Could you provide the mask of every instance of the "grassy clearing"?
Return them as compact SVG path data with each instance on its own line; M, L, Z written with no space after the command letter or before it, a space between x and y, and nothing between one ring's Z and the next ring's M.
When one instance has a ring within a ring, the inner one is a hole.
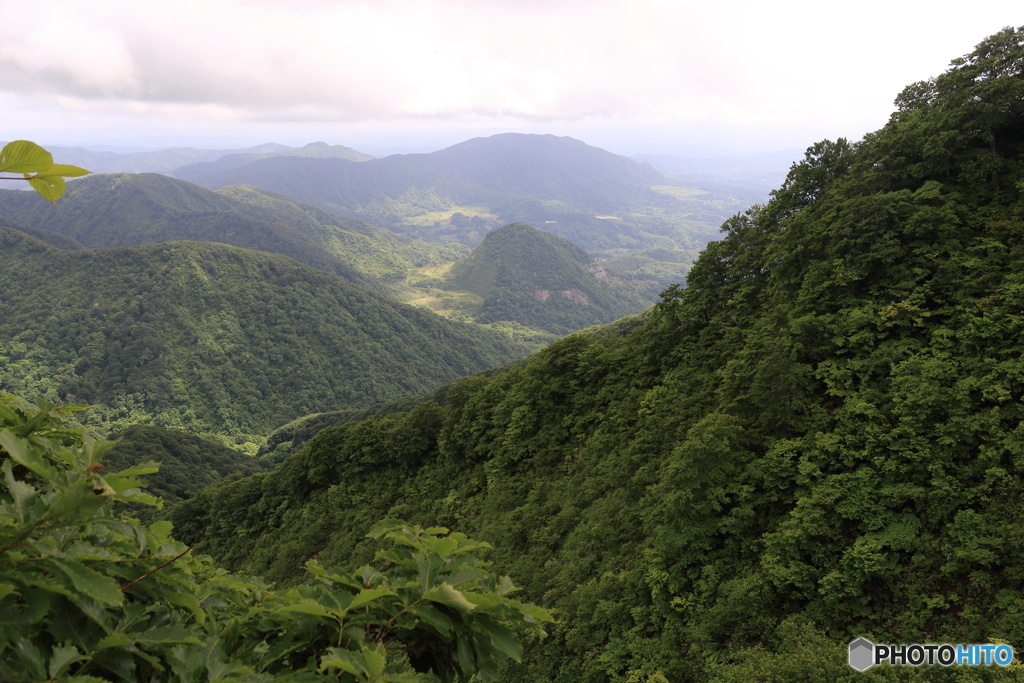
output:
M708 194L706 191L695 188L682 187L676 186L660 185L658 186L651 186L651 189L657 192L668 195L677 199L683 199L700 195Z
M403 217L402 221L407 224L421 226L432 226L436 223L444 223L450 220L451 216L455 213L461 213L467 217L478 216L488 221L497 220L497 215L490 212L487 207L479 206L461 206L455 205L448 209Z

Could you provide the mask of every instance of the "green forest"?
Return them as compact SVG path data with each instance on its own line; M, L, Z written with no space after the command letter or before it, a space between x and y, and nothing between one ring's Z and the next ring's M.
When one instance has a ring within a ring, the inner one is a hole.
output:
M55 406L5 407L0 416L5 491L0 496L0 674L12 680L199 680L492 681L508 683L720 683L804 681L1017 681L1024 667L876 667L859 674L846 662L846 643L860 635L880 643L1024 643L1024 356L1024 29L1004 28L939 76L904 88L887 125L857 141L825 140L810 147L769 201L730 218L689 269L686 285L668 288L651 312L596 330L569 335L524 360L450 382L419 400L368 393L362 406L393 398L392 406L290 422L270 447L295 446L274 470L240 476L230 473L159 511L148 530L115 518L117 505L151 503L133 481L153 470L144 463L105 477L98 455L105 449ZM165 262L186 258L190 268L174 271L197 302L213 296L197 283L248 264L252 251L177 243L105 252L61 252L9 230L1 235L22 245L26 265L0 287L39 292L43 258L61 258L78 283L92 272L144 259L153 282ZM48 350L86 310L81 305L20 340L26 354L53 354L52 367L73 362L72 346ZM230 416L240 428L267 412L257 399ZM293 359L278 358L230 377L279 370ZM271 278L310 282L265 259ZM321 284L316 301L357 291ZM136 326L161 324L139 303ZM405 394L435 390L423 379Z

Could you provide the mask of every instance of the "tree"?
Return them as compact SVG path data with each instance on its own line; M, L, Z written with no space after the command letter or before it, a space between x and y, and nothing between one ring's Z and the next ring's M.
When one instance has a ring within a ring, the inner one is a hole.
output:
M47 150L32 142L21 139L9 143L0 150L0 172L20 173L23 177L0 177L0 179L25 179L41 195L52 203L63 196L66 190L65 177L75 177L85 175L91 172L79 167L63 164L54 164L52 156Z
M65 421L82 406L59 407L40 401L34 411L19 408L15 397L2 397L0 405L0 680L93 683L101 681L297 681L394 682L414 680L409 670L434 671L444 680L496 680L499 665L508 658L519 660L523 651L514 628L543 637L542 623L554 621L546 610L507 597L516 589L508 577L493 577L476 553L489 546L439 527L425 529L392 519L376 524L367 536L389 540L392 547L379 551L375 563L352 572L306 562L312 581L276 592L260 579L219 570L209 557L192 557L191 547L170 539L171 523L164 521L145 527L116 513L115 505L125 502L161 504L140 491L141 476L157 471L156 463L140 464L119 473L103 475L102 455L114 442L92 440L83 429L66 428Z

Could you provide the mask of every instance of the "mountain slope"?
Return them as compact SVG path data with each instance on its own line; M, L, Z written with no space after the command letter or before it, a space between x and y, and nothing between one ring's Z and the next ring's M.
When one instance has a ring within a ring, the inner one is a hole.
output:
M372 404L430 390L445 381L500 364L526 352L499 333L447 321L431 313L399 304L282 256L211 243L179 242L114 249L59 251L14 230L0 228L3 267L0 271L0 388L15 393L103 404L100 420L112 429L135 423L149 423L197 432L260 434L303 414Z
M610 281L601 267L584 251L570 242L522 223L506 225L489 233L468 259L454 265L450 273L451 279L446 288L471 292L484 300L476 318L478 322L512 321L558 334L564 334L593 325L607 323L623 316L639 312L647 306L645 300L627 285Z
M132 246L178 240L214 241L252 249L283 254L324 271L342 276L359 285L382 291L384 283L401 278L410 267L454 260L464 253L460 250L398 237L356 219L341 218L287 198L249 188L227 188L219 194L189 183L156 174L93 175L71 183L66 198L53 205L32 193L9 190L0 192L0 215L11 226L26 225L66 235L89 247Z
M811 147L767 205L728 221L722 240L709 245L690 271L687 290L670 290L644 326L623 337L571 335L504 373L466 379L448 391L444 406L424 402L413 410L325 429L274 472L216 486L170 512L183 538L207 528L203 549L230 565L260 571L280 581L300 580L287 559L314 556L326 564L364 558L371 551L356 531L383 515L450 526L492 542L495 567L521 580L528 596L556 609L559 621L548 640L532 644L521 666L506 669L505 682L661 680L702 682L878 680L1012 680L1010 670L895 668L855 674L845 662L846 643L862 634L879 643L1024 643L1024 537L1019 514L1024 501L1024 162L1024 28L995 34L941 77L906 88L888 125L855 144L826 141Z

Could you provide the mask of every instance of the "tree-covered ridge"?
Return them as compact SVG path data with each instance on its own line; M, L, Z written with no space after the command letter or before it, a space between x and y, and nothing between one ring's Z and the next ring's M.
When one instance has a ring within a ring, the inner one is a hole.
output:
M29 193L10 190L0 192L0 216L11 227L28 226L62 234L88 247L133 246L179 240L211 241L287 255L299 261L378 291L385 291L387 283L402 279L411 267L453 261L467 252L463 247L430 244L394 235L356 219L338 217L294 200L250 188L228 188L218 193L158 174L114 174L93 176L71 184L66 199L54 206Z
M454 265L450 272L451 279L444 287L472 292L484 300L475 319L479 322L511 321L563 335L585 327L609 322L626 315L637 313L647 306L645 299L627 284L612 280L588 254L571 242L521 223L515 223L490 232L469 258Z
M281 256L210 243L173 242L141 247L72 251L57 250L14 230L0 229L4 267L0 271L0 387L7 391L57 400L99 404L98 418L108 431L140 422L201 433L261 434L300 415L376 403L430 390L446 381L504 363L526 352L499 333L443 320L432 314L378 296L340 279Z
M270 461L241 453L214 440L156 426L134 425L111 437L116 439L116 444L104 455L104 466L118 471L148 462L157 462L160 466L159 471L147 477L146 492L170 504L190 498L203 488L231 475L248 475L271 470L274 466ZM132 511L135 516L142 514L141 509Z
M525 668L507 672L506 681L641 681L660 673L668 681L1015 680L1015 670L878 668L858 675L845 663L845 644L855 636L900 643L1024 642L1024 545L1019 513L1024 499L1024 370L1020 348L1024 317L1024 29L1007 29L987 39L940 77L906 88L888 125L853 145L843 140L813 145L769 203L727 221L723 240L710 244L690 272L687 290L670 289L645 325L625 336L568 336L506 373L462 380L444 402L325 429L274 472L216 486L170 512L184 535L206 528L205 548L229 565L294 581L285 559L314 553L325 561L366 557L369 551L352 530L385 513L443 522L480 538L502 541L492 558L503 571L513 571L560 616L551 638L527 651Z

